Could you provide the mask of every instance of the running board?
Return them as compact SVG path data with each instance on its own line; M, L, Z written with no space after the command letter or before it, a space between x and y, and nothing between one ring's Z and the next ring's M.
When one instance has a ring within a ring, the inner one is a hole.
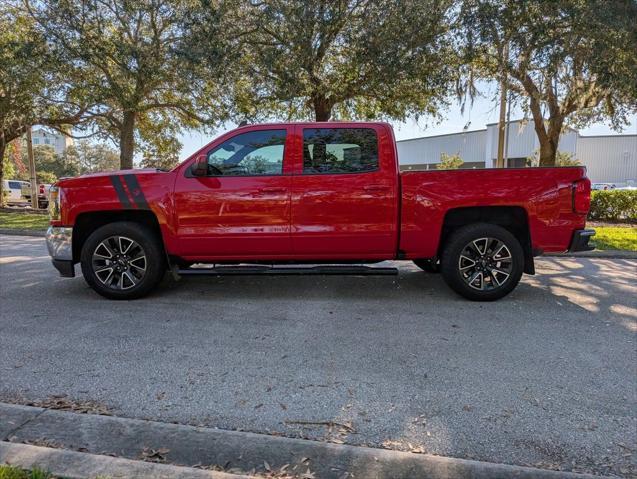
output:
M178 275L212 275L216 276L227 275L398 275L398 268L384 267L354 266L349 265L341 266L313 266L309 267L305 266L260 266L219 266L207 268L195 268L179 269Z

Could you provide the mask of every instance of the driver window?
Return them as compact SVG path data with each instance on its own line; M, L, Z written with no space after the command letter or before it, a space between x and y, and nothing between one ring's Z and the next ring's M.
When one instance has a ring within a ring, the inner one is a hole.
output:
M237 135L226 141L209 152L207 157L208 165L208 174L212 176L248 176L271 175L281 175L283 171L284 147L286 136L286 130L260 130Z

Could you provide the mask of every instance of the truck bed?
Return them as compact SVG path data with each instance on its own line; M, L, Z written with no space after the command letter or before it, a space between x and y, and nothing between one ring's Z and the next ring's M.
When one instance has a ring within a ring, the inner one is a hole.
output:
M401 206L401 227L400 250L409 252L408 257L435 257L438 253L445 217L451 210L497 206L518 208L528 219L532 248L546 252L565 251L569 246L573 230L583 228L585 224L585 216L574 212L572 206L572 190L574 182L585 177L585 167L557 167L553 168L478 169L404 171L400 173L402 193Z

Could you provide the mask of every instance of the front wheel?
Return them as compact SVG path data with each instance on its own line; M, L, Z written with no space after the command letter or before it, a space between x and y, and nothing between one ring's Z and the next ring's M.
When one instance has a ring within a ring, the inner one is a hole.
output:
M446 283L455 291L467 299L478 301L491 301L499 299L510 293L518 284L522 275L524 266L524 253L519 241L507 230L497 225L482 223L463 226L452 234L443 252L441 263L441 272Z
M81 252L81 264L83 275L87 283L99 294L110 299L134 299L146 295L160 282L166 270L163 249L157 235L143 225L131 222L114 222L98 228L86 239Z

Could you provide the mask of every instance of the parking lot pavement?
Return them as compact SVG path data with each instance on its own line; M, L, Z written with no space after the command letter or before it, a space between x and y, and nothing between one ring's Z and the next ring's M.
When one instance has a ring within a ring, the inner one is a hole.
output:
M513 294L497 303L472 303L453 295L438 276L425 273L402 261L398 277L240 277L167 279L155 295L133 302L105 301L86 286L82 278L61 279L50 264L42 238L0 236L0 400L37 399L66 394L70 399L99 401L118 415L387 447L496 462L625 475L635 474L637 383L635 372L637 317L637 260L550 258L537 260L538 276L526 276Z

